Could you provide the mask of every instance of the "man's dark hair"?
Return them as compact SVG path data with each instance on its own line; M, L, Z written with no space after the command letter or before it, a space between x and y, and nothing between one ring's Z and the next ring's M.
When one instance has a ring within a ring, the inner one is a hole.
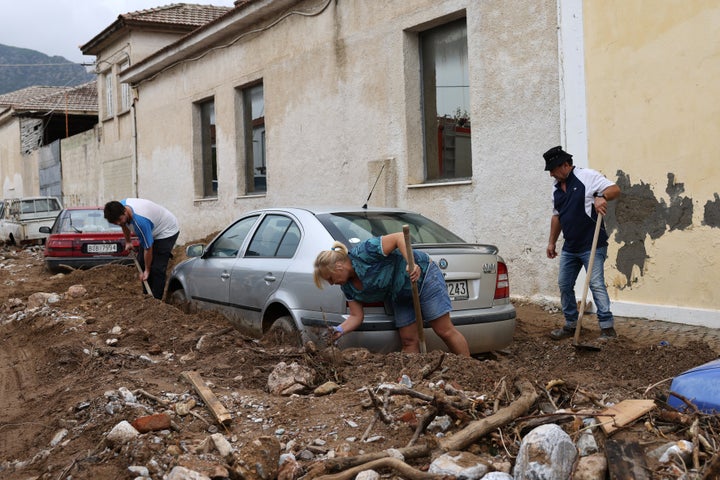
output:
M107 221L113 224L118 221L120 217L125 213L125 206L118 201L110 201L105 204L104 211L104 216Z

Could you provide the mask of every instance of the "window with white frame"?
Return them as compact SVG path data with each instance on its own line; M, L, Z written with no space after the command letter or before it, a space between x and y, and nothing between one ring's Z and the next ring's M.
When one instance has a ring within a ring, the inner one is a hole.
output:
M463 18L425 31L420 34L424 144L425 178L430 181L472 177L471 133L467 33L466 19Z
M105 108L104 117L107 118L114 116L114 78L112 72L113 71L109 71L103 75L104 86L105 92Z
M201 197L205 198L212 197L217 197L218 191L217 159L216 144L215 113L214 100L212 99L195 104L195 136L196 142L195 167L194 171L195 178L196 194Z
M121 83L120 86L121 100L120 111L126 111L130 109L131 105L131 96L130 85L126 83ZM119 72L122 72L128 68L130 64L129 61L125 61L119 65Z
M264 92L262 83L258 83L245 87L240 90L242 102L241 106L244 149L245 189L246 193L261 193L267 191L267 182L266 175L267 171L266 160L265 131L264 102Z

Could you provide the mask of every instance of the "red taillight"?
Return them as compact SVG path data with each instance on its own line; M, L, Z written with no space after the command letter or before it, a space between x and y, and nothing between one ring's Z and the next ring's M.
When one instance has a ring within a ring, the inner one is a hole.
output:
M72 256L73 248L73 241L69 239L53 238L47 238L45 248L44 255L48 257L57 257Z
M506 264L502 262L497 262L497 272L496 287L495 292L494 299L503 299L509 297L509 283L508 270Z

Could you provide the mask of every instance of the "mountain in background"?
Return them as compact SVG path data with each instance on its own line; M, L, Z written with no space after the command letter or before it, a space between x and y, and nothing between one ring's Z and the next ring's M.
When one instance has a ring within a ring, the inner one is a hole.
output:
M49 56L34 50L0 44L0 94L11 92L30 86L74 86L89 82L96 78L95 74L87 72L84 66L72 62L60 56Z

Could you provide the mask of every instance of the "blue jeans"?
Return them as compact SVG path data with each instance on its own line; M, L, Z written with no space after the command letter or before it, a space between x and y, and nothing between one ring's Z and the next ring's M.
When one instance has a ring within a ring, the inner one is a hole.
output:
M584 266L586 271L590 256L590 251L578 253L571 253L563 250L560 256L559 275L558 282L561 298L561 304L566 323L566 328L575 329L579 313L574 288L579 272ZM601 329L613 327L614 319L610 309L610 301L605 284L604 275L604 263L607 256L607 247L597 248L590 281L589 287L596 306L599 325Z

